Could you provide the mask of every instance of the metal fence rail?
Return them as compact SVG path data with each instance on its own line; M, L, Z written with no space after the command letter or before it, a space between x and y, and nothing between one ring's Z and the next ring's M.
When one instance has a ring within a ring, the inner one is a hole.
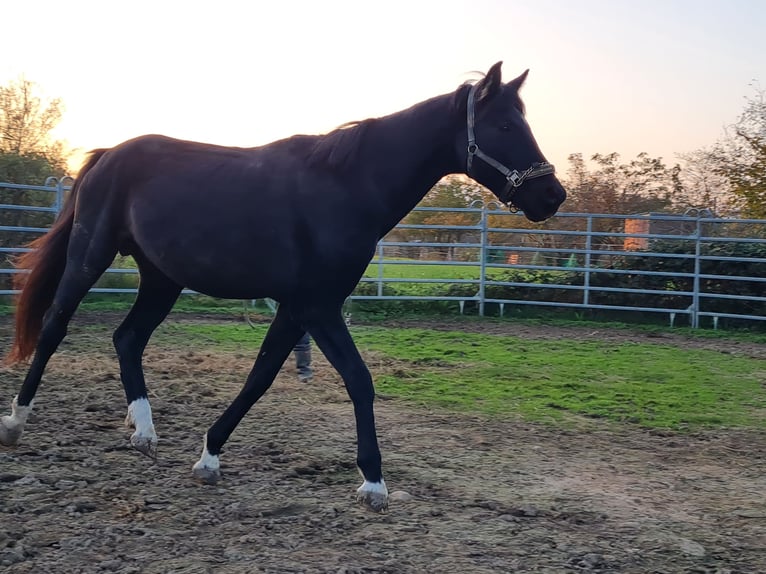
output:
M485 314L492 305L501 315L514 305L666 314L672 324L678 317L687 317L691 326L718 325L718 320L766 321L766 220L720 219L707 212L693 212L682 215L652 214L628 215L563 213L543 224L530 224L523 216L498 209L498 205L475 202L468 208L418 208L414 211L427 223L403 222L379 242L376 254L351 299L371 301L453 301L462 312L466 305L475 305L479 314ZM23 244L45 232L61 208L71 181L50 179L44 186L26 186L0 183L0 295L14 295L10 279L18 271L11 265L12 256L27 251ZM135 293L135 286L123 283L126 276L135 282L136 268L123 262L121 267L115 264L91 291L106 293Z

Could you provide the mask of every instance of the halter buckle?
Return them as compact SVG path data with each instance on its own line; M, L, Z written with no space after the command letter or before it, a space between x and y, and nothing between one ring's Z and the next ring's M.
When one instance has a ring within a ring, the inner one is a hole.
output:
M514 170L508 174L507 179L510 184L515 188L521 186L525 179L524 175L519 173L517 170Z

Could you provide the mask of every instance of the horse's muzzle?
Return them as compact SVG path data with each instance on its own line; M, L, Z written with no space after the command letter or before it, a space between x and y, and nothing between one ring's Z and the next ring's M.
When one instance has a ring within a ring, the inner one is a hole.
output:
M541 190L537 191L537 195L535 203L524 210L524 214L531 222L540 222L548 219L556 214L563 203L566 199L567 195L565 190L561 184L555 179L552 183Z

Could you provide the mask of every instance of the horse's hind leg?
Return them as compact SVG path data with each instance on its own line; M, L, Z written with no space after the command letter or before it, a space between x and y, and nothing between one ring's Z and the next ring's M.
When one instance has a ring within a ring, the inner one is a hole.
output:
M113 260L117 251L110 241L100 241L98 235L91 236L85 232L74 231L70 238L66 266L57 288L51 305L44 315L42 327L31 364L18 395L14 400L12 415L0 418L0 444L13 445L17 443L22 433L45 369L49 360L65 336L69 322L77 307L92 286Z
M137 297L133 306L126 318L114 333L113 340L120 364L121 377L128 405L126 424L136 428L130 440L133 447L151 457L156 457L157 436L154 429L142 366L142 356L146 345L153 332L169 313L180 293L182 288L164 275L153 266L137 257L141 274L140 284Z

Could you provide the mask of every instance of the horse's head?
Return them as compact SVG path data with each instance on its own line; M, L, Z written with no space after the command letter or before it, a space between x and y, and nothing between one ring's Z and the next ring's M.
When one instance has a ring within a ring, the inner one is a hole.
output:
M514 80L504 84L501 79L501 61L492 66L486 76L468 89L459 91L461 101L460 109L465 110L467 130L461 132L458 148L465 162L465 173L492 191L500 201L513 209L521 209L530 221L542 221L554 215L566 197L566 192L554 174L554 167L546 161L538 146L524 115L524 107L519 95L519 90L525 81L528 70ZM467 91L467 99L462 99Z

